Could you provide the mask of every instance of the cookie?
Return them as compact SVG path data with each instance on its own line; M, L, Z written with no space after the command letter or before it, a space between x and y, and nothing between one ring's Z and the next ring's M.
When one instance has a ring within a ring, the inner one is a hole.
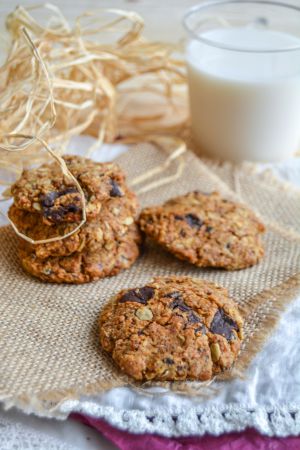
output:
M94 251L101 250L104 240L106 242L124 234L128 228L135 220L138 207L136 195L126 190L126 195L120 198L112 198L103 203L101 211L97 217L90 221L85 223L79 230L70 236L61 240L42 244L31 244L24 240L20 240L20 246L35 254L39 259L45 259L51 256L67 256L83 250ZM77 224L66 223L54 224L50 226L45 225L39 214L19 209L14 205L11 205L8 215L17 227L20 232L35 240L42 240L64 235L70 232L75 228Z
M158 277L143 287L121 291L103 310L99 323L101 347L111 355L120 369L133 378L140 381L151 380L169 381L178 380L209 380L215 375L231 368L238 355L242 339L243 322L236 305L228 296L227 290L207 281L185 277L168 276L170 277Z
M82 218L82 204L80 195L74 183L63 175L60 166L56 161L52 163L44 164L36 169L24 170L20 178L11 188L11 192L14 198L14 204L19 209L40 214L44 223L50 225L65 222L79 222ZM98 215L105 200L116 197L121 197L124 195L125 183L125 176L119 167L113 163L98 163L82 157L76 156L64 156L67 167L77 180L82 188L85 196L87 217L89 219L94 218Z
M118 274L121 270L128 269L135 261L139 255L139 248L141 241L140 231L135 223L132 223L123 234L116 235L111 225L107 224L105 230L101 236L100 242L92 241L91 246L80 251L73 253L69 256L51 256L46 258L39 258L33 250L25 244L20 246L19 251L20 260L23 267L28 273L44 281L59 283L72 283L79 284Z
M258 263L264 255L264 251L260 235L266 230L264 226L251 210L242 205L223 198L216 192L208 194L195 191L168 201L163 205L145 208L140 217L140 227L145 234L177 257L200 267L212 267L233 270L246 268Z
M124 174L116 164L108 163L96 163L90 160L75 156L66 156L64 159L69 169L82 187L86 201L87 220L80 229L70 236L53 242L32 244L20 238L19 253L22 266L28 273L45 281L60 283L84 283L108 276L115 275L123 269L129 268L139 256L139 248L141 241L141 234L135 221L138 207L137 197L126 186ZM60 167L56 162L49 164L44 164L37 169L24 171L20 179L13 185L11 190L14 197L14 202L9 211L9 216L20 232L35 240L43 240L63 236L74 230L82 218L82 210L81 199L76 187L62 175Z

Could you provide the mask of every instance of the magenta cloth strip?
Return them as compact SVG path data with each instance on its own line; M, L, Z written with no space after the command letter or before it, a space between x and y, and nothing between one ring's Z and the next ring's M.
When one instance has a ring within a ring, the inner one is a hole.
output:
M134 434L119 430L110 425L105 421L85 415L73 413L69 417L92 427L101 433L117 447L121 450L300 450L300 437L274 438L261 435L254 429L248 429L240 433L231 433L222 435L217 437L209 435L201 437L167 438L156 435L148 434Z

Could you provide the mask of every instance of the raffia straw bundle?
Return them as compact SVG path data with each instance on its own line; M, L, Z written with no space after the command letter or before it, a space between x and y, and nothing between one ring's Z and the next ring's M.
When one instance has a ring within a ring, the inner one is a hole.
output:
M66 168L61 157L73 136L84 133L96 136L96 142L89 150L88 155L103 142L123 142L127 143L151 141L160 146L170 154L164 164L142 175L131 184L136 185L163 171L176 160L178 164L173 176L161 179L160 183L165 184L179 177L183 167L182 154L185 150L185 145L175 134L180 132L187 124L186 103L186 81L183 61L174 55L178 49L174 45L157 42L147 42L142 35L144 23L137 13L112 9L95 12L86 12L76 19L74 27L70 26L58 8L48 3L42 6L19 7L7 17L6 24L11 43L5 63L0 69L0 125L0 169L9 170L18 176L24 167L44 161L50 156L55 158L61 166L63 173L77 185L83 201L83 219L79 227L85 222L84 197L80 187ZM152 188L151 183L139 190L143 192ZM142 112L137 106L141 104L141 96L145 104ZM35 242L21 234L14 226L16 232L30 242ZM45 15L44 24L40 22L42 13ZM8 189L3 197L8 198L10 193ZM77 231L77 227L68 235ZM176 117L176 122L169 119ZM3 185L8 183L0 180Z

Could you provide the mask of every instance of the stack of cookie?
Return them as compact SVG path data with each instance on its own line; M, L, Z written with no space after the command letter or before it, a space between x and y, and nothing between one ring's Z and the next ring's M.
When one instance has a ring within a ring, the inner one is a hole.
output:
M97 163L88 159L76 156L66 156L64 159L70 171L80 184L85 196L87 221L77 232L63 239L42 244L31 244L20 238L19 254L22 265L27 272L45 281L63 283L82 283L117 274L120 270L129 268L138 257L141 239L139 230L135 222L138 206L136 196L127 188L124 174L115 163ZM82 219L82 201L76 185L64 176L58 163L54 162L32 170L25 170L20 179L11 187L14 202L9 211L9 216L20 232L35 240L42 240L65 235L74 229Z

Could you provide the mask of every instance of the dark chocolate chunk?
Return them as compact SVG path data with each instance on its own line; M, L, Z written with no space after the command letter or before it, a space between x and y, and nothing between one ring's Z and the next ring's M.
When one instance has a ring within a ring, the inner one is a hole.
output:
M229 243L227 243L226 246L227 249L230 249L231 248L231 244Z
M211 226L206 226L206 232L210 233L213 229L213 227Z
M80 212L82 209L80 205L76 205L76 204L71 203L67 205L62 207L63 210L65 214L72 213Z
M53 210L49 208L45 209L44 208L43 216L52 221L57 223L62 221L63 217L62 211L60 210Z
M67 210L68 208L68 212L74 213L78 212L79 209L78 206L77 206L73 204L69 204Z
M164 358L163 362L170 365L174 364L174 360L168 357L166 358Z
M153 297L154 295L154 289L151 287L146 286L140 289L134 289L127 292L120 298L119 303L123 303L128 301L135 302L142 304L147 304L147 301Z
M186 237L186 232L184 230L180 230L180 236L182 237Z
M202 227L203 223L203 221L195 215L193 214L186 214L184 217L185 222L190 226L193 227L198 228L198 229Z
M143 304L145 304L148 302L142 298L140 298L138 294L138 290L131 290L127 292L120 298L119 303L123 303L128 301L135 302Z
M77 188L73 186L70 186L58 192L58 197L59 197L72 193L78 193L78 192Z
M175 220L184 220L184 217L180 215L174 215Z
M71 193L78 193L76 187L72 186L64 188L62 190L58 191L51 191L46 194L41 194L39 198L40 201L43 208L51 207L54 206L55 200L58 198Z
M112 188L111 186L110 195L112 197L122 197L124 195L119 186L115 180L111 179L110 181Z
M197 314L193 311L191 311L188 316L188 322L192 324L195 323L201 322L201 320L199 316L197 316Z
M139 296L147 301L151 299L154 295L154 288L147 286L144 287L139 289Z
M197 323L197 324L202 322L201 318L185 303L180 293L178 292L172 292L172 293L165 295L165 297L169 297L175 299L170 303L170 307L173 309L177 309L176 308L183 312L188 312L187 323L188 324L193 324ZM200 324L202 325L195 329L195 332L200 331L204 334L206 333L206 329L204 325Z
M228 340L231 340L233 335L232 332L233 330L237 330L239 329L237 323L226 314L223 309L219 309L216 313L210 326L210 331L213 333L219 334L223 336Z
M43 208L45 208L53 206L55 201L58 197L58 192L54 191L51 191L46 194L42 195L39 196L39 199Z
M184 302L181 298L176 298L171 302L170 307L173 309L177 308L181 311L186 312L191 310L191 308L187 305Z
M182 311L189 311L192 309L187 305L185 304L183 300L182 295L180 292L175 291L165 295L165 297L171 298L174 299L170 304L170 307L173 309L177 308Z
M191 311L188 316L188 324L199 324L199 326L194 330L195 334L197 332L201 332L202 334L206 334L206 328L201 319L194 311Z
M61 222L69 213L75 214L73 213L81 212L81 207L74 204L70 204L68 205L62 206L58 208L52 209L51 207L49 208L44 208L43 215L48 219L53 221L57 223Z

